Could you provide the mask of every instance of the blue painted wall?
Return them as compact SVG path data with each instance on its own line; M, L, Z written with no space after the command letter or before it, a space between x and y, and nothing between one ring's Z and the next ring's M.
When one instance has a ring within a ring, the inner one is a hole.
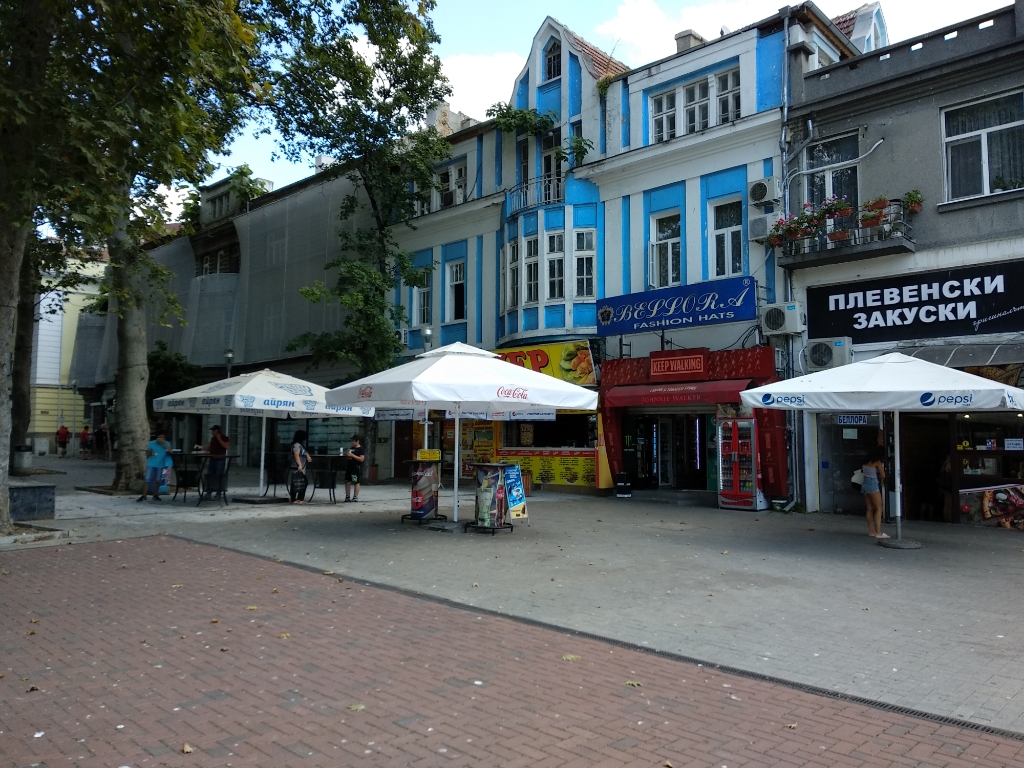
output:
M482 326L483 320L483 236L479 234L476 238L476 261L475 265L476 281L476 293L475 297L476 307L476 343L483 343L483 330Z
M738 57L733 57L699 69L691 71L672 79L644 89L641 94L642 114L642 136L643 146L647 146L650 142L649 135L649 104L651 96L695 79L721 70L728 69L737 65L739 61Z
M521 78L517 87L516 98L516 109L525 109L529 107L529 70L527 70Z
M503 133L499 130L494 130L495 140L495 153L494 160L495 174L494 178L495 182L495 191L500 190L502 185L503 137Z
M475 197L483 197L483 136L481 133L476 140L476 165L475 188Z
M519 319L517 310L510 310L506 316L506 321L507 325L506 332L508 334L518 333L519 329Z
M518 227L519 219L514 219L507 224L507 240L511 241L518 238Z
M593 303L584 304L580 303L574 303L573 308L573 318L575 327L588 326L595 326L597 321L596 318L596 305Z
M561 118L561 79L557 79L537 86L537 110L539 114L544 115L549 113L553 113L557 123Z
M701 206L702 280L710 279L708 244L709 238L709 203L721 198L740 195L742 200L746 192L747 181L746 166L744 165L703 176L700 181ZM742 238L743 248L743 274L749 274L749 247L747 239L747 206L743 204L743 234Z
M467 323L461 322L442 326L441 329L441 344L442 346L458 342L467 343Z
M599 187L588 180L578 180L572 174L566 179L565 186L565 192L566 204L575 205L582 203L596 203L600 200Z
M631 228L630 217L630 205L631 199L628 194L621 198L621 247L622 269L622 295L631 293L631 274L630 251Z
M686 217L685 188L685 182L681 181L670 185L644 191L643 196L643 239L644 245L643 256L644 278L643 290L648 290L650 285L649 266L649 258L651 235L650 231L652 215L665 211L678 210L681 215L681 284L687 284L687 264L685 221Z
M756 43L756 91L757 95L756 108L758 112L781 107L783 85L782 80L784 35L782 31L763 37L759 36Z
M522 310L522 330L524 331L537 330L539 326L538 323L538 307L529 307Z
M522 220L523 224L523 232L524 238L538 234L538 213L536 212L525 214Z
M544 307L544 328L565 328L565 305L549 305Z
M497 346L498 341L504 334L504 325L503 318L501 314L501 251L504 244L502 236L502 230L500 229L495 232L495 269L494 273L497 278L494 282L494 305L495 327L495 340L494 345ZM505 209L503 205L502 214L502 218L504 218Z
M626 79L621 80L621 115L622 119L621 140L621 144L623 148L630 146L630 104L628 83Z
M418 330L410 330L408 337L408 349L423 349L423 341L421 332Z
M545 229L548 231L564 229L565 223L565 212L563 206L548 208L544 210L544 217Z
M585 204L578 204L573 207L573 224L574 228L592 228L597 226L597 213L598 203L587 203Z
M597 207L597 231L596 254L596 281L595 292L597 300L605 297L605 209L606 203L602 201Z
M582 106L582 78L581 65L578 57L570 52L569 57L569 116L572 117L580 114Z

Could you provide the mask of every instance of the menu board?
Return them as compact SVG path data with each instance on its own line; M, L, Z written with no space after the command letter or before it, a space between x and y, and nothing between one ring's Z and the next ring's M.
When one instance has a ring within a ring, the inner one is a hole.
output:
M961 490L959 494L961 521L981 525L999 526L1024 531L1024 485L1003 485L977 489Z
M596 449L536 449L510 448L497 451L499 461L518 463L523 472L530 472L534 482L543 484L568 485L591 487L596 486Z

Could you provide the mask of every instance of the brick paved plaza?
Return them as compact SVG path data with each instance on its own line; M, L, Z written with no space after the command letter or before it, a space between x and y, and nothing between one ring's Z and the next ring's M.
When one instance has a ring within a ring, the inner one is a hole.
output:
M5 766L176 766L404 765L638 766L1004 766L1024 762L1024 743L814 695L516 621L366 585L354 580L165 536L0 553L0 648L0 759Z

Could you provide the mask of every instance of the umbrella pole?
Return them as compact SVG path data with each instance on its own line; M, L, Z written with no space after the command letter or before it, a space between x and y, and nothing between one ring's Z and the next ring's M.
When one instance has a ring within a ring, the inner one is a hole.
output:
M460 421L461 403L456 403L454 423L454 429L455 433L454 440L454 478L453 487L454 491L453 522L458 522L458 486L461 467L461 446Z
M266 415L262 419L261 442L260 468L259 485L259 494L262 495L264 488L265 456L266 428Z
M900 422L900 415L899 411L894 411L894 444L895 456L894 460L895 488L895 513L897 528L897 540L902 539L902 488L901 465Z

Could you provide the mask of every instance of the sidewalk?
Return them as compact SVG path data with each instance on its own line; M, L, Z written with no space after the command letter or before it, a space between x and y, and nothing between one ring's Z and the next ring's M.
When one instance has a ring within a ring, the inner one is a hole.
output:
M879 549L864 533L863 520L843 516L732 512L543 493L530 497L531 525L497 535L439 533L398 521L408 502L402 485L364 488L360 504L290 506L136 504L133 499L77 494L58 496L59 522L79 542L141 536L163 532L434 595L446 599L896 705L1024 732L1024 651L1016 640L1024 635L1024 607L1018 585L1024 576L1024 539L1018 532L908 523L905 534L922 542L926 548L912 552ZM467 493L461 502L463 520L472 512L472 498ZM450 495L444 495L441 510L450 509Z
M83 768L166 766L424 766L515 766L579 768L618 766L945 766L950 768L1014 766L1024 761L1024 743L839 701L472 611L367 586L354 580L165 537L0 554L0 646L6 650L0 668L0 743L6 765ZM488 546L491 537L461 537ZM435 533L434 542L461 540Z

